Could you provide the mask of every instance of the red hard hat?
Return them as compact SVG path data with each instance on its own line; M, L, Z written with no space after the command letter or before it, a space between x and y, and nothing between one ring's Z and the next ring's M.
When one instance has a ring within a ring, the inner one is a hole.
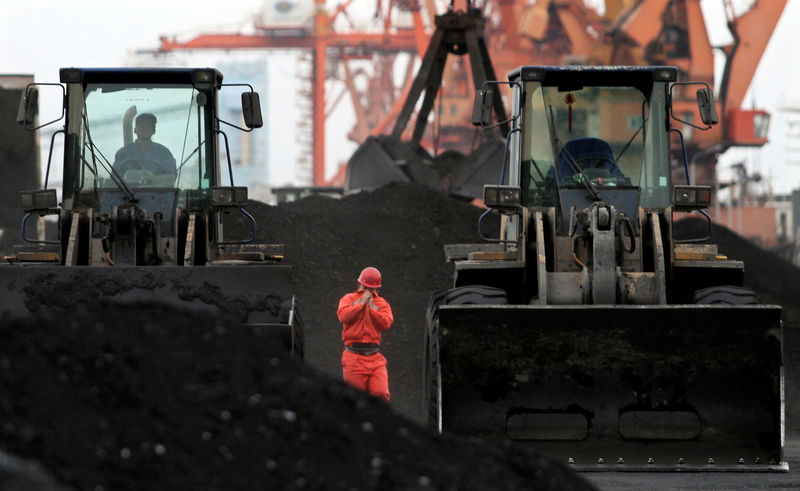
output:
M381 274L377 268L371 267L367 267L362 270L359 276L357 281L362 285L368 288L381 288Z

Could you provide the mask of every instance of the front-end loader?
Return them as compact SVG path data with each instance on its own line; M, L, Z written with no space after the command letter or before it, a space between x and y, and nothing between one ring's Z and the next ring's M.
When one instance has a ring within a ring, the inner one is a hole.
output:
M726 257L704 237L674 237L672 222L686 212L702 212L711 200L711 187L672 183L671 135L682 150L681 161L688 162L678 121L702 130L717 122L711 88L699 83L697 115L673 114L670 96L677 90L691 90L693 83L679 81L676 67L524 66L510 73L508 82L488 84L477 94L473 123L486 126L497 90L507 84L512 93L506 166L498 182L484 186L485 206L502 214L500 236L483 243L445 246L446 259L454 261L454 284L431 295L425 346L425 401L433 429L524 442L578 470L787 471L789 466L783 458L784 416L781 307L758 304L754 293L743 288L744 263Z
M254 243L256 220L246 211L247 187L234 186L227 138L220 128L221 123L249 132L263 125L258 94L247 84L223 84L223 74L212 68L61 68L59 84L31 84L26 88L17 119L31 130L65 119L63 127L52 135L50 157L58 134L64 134L63 174L60 201L56 189L48 189L49 160L43 190L20 191L25 216L22 222L23 245L15 246L0 266L0 318L49 314L59 316L89 308L94 302L159 303L208 312L251 327L259 326L283 340L292 353L303 356L303 332L292 285L291 266L282 263L283 245ZM220 119L217 94L225 86L243 86L241 113L246 129ZM39 89L58 92L64 102L61 117L38 126ZM228 177L220 166L220 151L227 152ZM231 185L222 184L227 176Z

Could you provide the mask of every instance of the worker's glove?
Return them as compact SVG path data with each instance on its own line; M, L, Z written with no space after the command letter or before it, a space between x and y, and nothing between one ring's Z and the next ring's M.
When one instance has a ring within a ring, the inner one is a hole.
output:
M372 301L373 297L373 293L369 290L365 290L363 296L362 294L362 299L364 303L368 303Z

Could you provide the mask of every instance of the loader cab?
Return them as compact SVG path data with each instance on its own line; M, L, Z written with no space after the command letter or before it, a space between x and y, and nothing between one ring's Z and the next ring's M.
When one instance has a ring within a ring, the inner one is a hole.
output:
M679 211L672 195L670 134L681 132L671 126L672 118L686 124L672 113L670 99L675 85L706 85L697 92L700 117L707 130L717 120L713 112L713 96L707 85L701 82L677 82L677 67L550 66L524 66L510 73L508 85L512 88L512 129L507 140L508 158L504 186L519 190L515 209L508 208L500 239L495 239L508 254L518 260L517 282L527 287L511 289L522 293L517 301L544 301L540 293L548 288L543 277L541 286L524 280L546 272L584 274L593 281L606 277L605 286L596 285L593 303L629 302L654 303L666 300L667 288L651 289L646 297L634 298L627 294L627 286L618 288L615 267L619 266L623 284L626 274L663 270L665 275L672 273L672 257L676 242L671 235L672 211ZM546 264L539 265L527 259L539 257L534 240L537 213L541 215L542 230L540 244L545 247ZM488 103L479 91L472 122L486 127ZM474 282L476 274L471 265L461 265L459 281ZM587 301L589 288L585 284L574 297L558 301L579 303ZM597 237L613 227L606 244L594 243ZM610 254L606 261L596 260L601 250ZM591 271L603 264L617 266L601 271ZM700 187L692 185L690 195L697 196ZM704 205L693 203L687 210L701 209ZM645 290L635 286L629 289L637 295ZM702 195L710 197L710 190L703 190ZM563 292L571 289L558 287L555 291ZM651 245L661 243L655 251ZM571 281L584 281L576 276Z
M521 143L520 172L511 169L510 176L519 176L520 182L509 182L522 187L522 204L529 207L556 207L566 213L573 204L582 208L594 201L626 202L632 217L640 204L643 208L662 209L670 205L670 182L667 96L669 83L676 79L676 69L665 67L629 67L616 69L585 67L523 67L509 75L523 107L515 123L519 129Z
M62 205L64 209L77 210L92 208L99 213L110 213L112 207L127 202L150 201L152 210L169 216L176 207L183 209L205 209L210 199L210 188L220 184L220 170L216 164L217 140L215 133L216 92L223 78L218 71L210 69L202 70L178 69L144 71L140 70L61 69L61 81L67 88L65 152Z
M234 186L227 138L220 128L220 122L246 132L262 125L258 96L248 84L227 84L250 87L242 95L242 114L246 128L221 120L217 112L217 93L223 86L221 72L212 68L65 68L60 70L60 84L35 84L59 86L63 92L65 120L63 129L55 133L64 133L64 162L60 208L27 206L27 214L59 214L59 237L62 263L91 264L97 262L133 264L205 264L224 256L223 246L249 244L255 236L255 220L242 208L247 202L246 188ZM224 217L234 210L240 211L250 222L250 238L229 237L224 234ZM61 120L56 120L34 128L38 93L36 87L27 87L19 119L30 130ZM219 167L219 154L227 153L228 173ZM73 254L67 250L70 243L84 244ZM29 240L22 232L25 241L54 245L53 241Z

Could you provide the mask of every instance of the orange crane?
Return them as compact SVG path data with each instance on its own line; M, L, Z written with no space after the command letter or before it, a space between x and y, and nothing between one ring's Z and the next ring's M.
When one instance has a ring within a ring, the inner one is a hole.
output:
M629 8L621 10L608 33L612 42L597 54L606 55L609 62L631 61L635 64L664 64L677 66L687 79L715 81L713 51L718 48L725 54L725 60L717 99L718 113L722 115L721 124L710 132L689 132L689 149L699 167L697 179L706 184L715 183L715 164L717 156L732 146L761 146L767 142L768 113L763 110L741 108L742 103L762 55L788 0L755 0L747 12L739 16L735 14L731 0L722 0L726 12L728 28L733 38L733 44L716 48L711 46L700 7L700 0L645 0L636 2ZM695 102L690 94L679 95L675 110L687 112Z
M314 0L313 24L306 26L277 27L256 23L256 34L251 35L232 33L203 34L186 41L179 41L174 38L161 37L160 52L214 49L299 49L312 53L312 76L310 93L312 112L311 149L313 181L314 186L325 185L325 125L327 96L324 83L331 73L330 66L341 62L352 85L352 76L347 66L347 60L371 58L376 60L377 71L369 85L373 85L368 92L374 98L388 94L389 101L393 103L395 90L391 90L393 63L395 56L400 53L416 53L420 42L428 42L420 39L418 33L410 29L399 29L392 25L388 16L382 32L338 32L333 28L337 20L349 18L347 11L354 0L346 0L330 12L325 8L325 0ZM414 9L417 3L412 1L390 0L390 9ZM383 90L375 90L373 81L391 85ZM356 131L353 136L361 139L363 132ZM377 104L374 109L380 108L384 104Z
M486 18L485 33L488 52L499 77L522 64L576 64L676 65L683 79L714 81L714 50L720 48L726 59L717 97L718 112L722 115L722 124L707 132L685 132L690 153L695 155L699 182L713 183L715 158L731 146L757 146L765 144L769 114L762 110L740 108L764 50L788 0L755 0L748 11L737 16L730 0L723 0L733 44L716 48L710 44L699 0L606 0L603 16L580 0L482 0L450 0L450 8L456 11L477 7ZM413 79L413 61L407 65L405 86L396 86L391 75L397 54L424 55L437 7L431 0L376 0L376 15L382 19L382 32L338 32L333 28L337 19L350 19L348 11L354 0L346 0L329 13L323 0L314 0L315 11L312 25L292 35L256 25L257 35L224 34L202 35L184 43L162 38L161 50L265 48L299 48L313 53L312 108L312 152L314 185L325 185L325 95L326 64L342 63L343 80L352 100L357 123L349 138L360 143L368 136L383 134L399 114ZM452 148L463 150L471 144L459 129L469 125L473 92L467 81L470 60L463 56L464 60L446 66L442 78L436 124L429 125L424 141L430 148L431 125L441 134L462 135L441 141L440 149ZM372 73L350 70L347 60L371 57L375 61ZM675 110L688 113L695 103L689 94L676 93ZM410 12L414 26L397 27L394 22L396 12ZM363 75L368 77L367 90L358 90L352 79Z
M574 64L615 65L673 65L679 67L679 80L703 80L714 83L714 50L720 50L726 57L719 85L717 107L722 122L711 131L694 132L686 125L684 131L698 182L709 184L715 181L716 157L732 146L759 146L767 143L768 112L757 109L745 109L741 106L760 59L788 0L755 0L747 12L736 16L731 0L720 0L724 5L733 42L727 46L711 46L699 0L606 0L603 16L580 0L492 0L484 3L484 12L490 20L486 23L489 50L498 73L505 73L518 66L529 64L555 65ZM673 106L677 113L689 115L696 106L693 94L676 92ZM470 119L465 113L471 106L470 94L465 99L466 108L460 117L463 125Z

